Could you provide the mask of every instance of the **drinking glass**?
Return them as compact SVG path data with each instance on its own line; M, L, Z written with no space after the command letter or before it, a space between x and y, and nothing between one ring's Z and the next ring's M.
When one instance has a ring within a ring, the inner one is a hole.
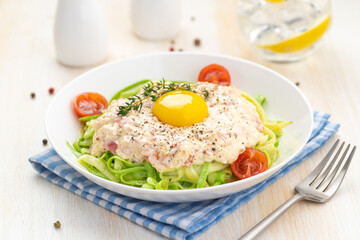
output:
M240 29L249 42L260 55L267 60L279 62L289 62L299 60L311 54L328 28L331 20L331 0L239 0L238 11L238 17Z

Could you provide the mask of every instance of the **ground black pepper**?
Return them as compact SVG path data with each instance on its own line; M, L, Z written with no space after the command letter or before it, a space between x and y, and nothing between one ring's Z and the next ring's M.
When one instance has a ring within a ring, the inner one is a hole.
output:
M59 227L60 229L61 225L60 221L57 221L54 223L54 227L58 229Z
M199 46L201 45L201 40L197 38L194 40L194 45L198 47Z

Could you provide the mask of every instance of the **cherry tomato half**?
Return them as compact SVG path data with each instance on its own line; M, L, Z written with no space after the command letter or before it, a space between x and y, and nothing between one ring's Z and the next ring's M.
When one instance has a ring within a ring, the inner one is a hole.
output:
M231 164L231 168L234 174L240 179L244 179L258 174L267 170L268 166L268 161L266 155L261 151L257 149L251 148L246 148L246 150L241 154L239 156L237 160Z
M224 86L228 86L231 84L231 80L230 75L227 69L224 67L220 65L216 64L212 64L203 68L200 73L198 77L198 81L201 82L208 82Z
M73 106L76 113L79 117L91 116L94 115L101 114L103 109L104 110L108 107L108 103L106 99L101 94L92 92L84 92L75 97L73 101Z

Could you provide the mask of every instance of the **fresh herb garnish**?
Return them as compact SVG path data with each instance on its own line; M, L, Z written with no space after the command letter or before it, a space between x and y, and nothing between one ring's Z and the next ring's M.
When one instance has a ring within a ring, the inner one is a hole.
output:
M128 112L132 109L136 110L141 109L143 104L142 102L144 98L143 99L139 96L138 95L134 95L134 96L128 98L129 101L125 103L127 105L119 106L119 110L118 115L122 115L123 116L127 115Z
M119 107L118 115L126 116L129 111L133 109L134 110L141 110L143 104L143 100L149 98L153 101L156 101L158 98L166 93L173 91L180 90L192 91L192 92L204 95L204 99L205 98L209 97L209 93L206 89L201 92L197 92L191 89L190 83L172 83L174 82L167 83L164 79L157 82L152 81L146 84L143 88L143 93L129 97L125 103L126 104Z

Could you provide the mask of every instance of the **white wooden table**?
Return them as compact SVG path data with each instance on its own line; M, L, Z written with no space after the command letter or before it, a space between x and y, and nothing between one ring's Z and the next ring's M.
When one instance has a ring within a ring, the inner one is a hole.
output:
M0 0L0 181L0 239L161 239L162 237L57 186L38 176L27 161L28 157L45 149L41 140L46 137L43 122L46 109L52 98L48 93L49 87L54 87L56 92L75 77L90 68L68 68L61 65L56 61L52 37L54 16L56 7L56 0ZM359 145L360 127L360 52L359 41L360 5L358 1L345 0L333 2L333 20L331 29L324 42L317 52L304 61L288 64L278 64L266 62L258 58L250 49L237 28L236 15L236 0L184 0L184 24L181 32L175 39L175 44L170 44L170 40L157 42L145 42L132 35L129 20L129 0L103 0L101 3L106 14L110 31L110 45L108 61L144 53L167 51L172 46L177 50L219 53L245 58L265 65L283 74L294 82L300 82L300 88L311 102L313 109L327 112L333 114L331 120L342 124L338 136L347 141ZM358 239L360 234L360 163L358 153L355 158L341 188L332 200L325 204L317 204L306 202L299 203L262 234L258 239ZM317 153L200 236L200 239L236 239L292 195L294 186L310 172L329 148L331 142ZM201 47L195 47L192 42L196 38L202 39ZM60 229L55 229L52 224L59 219L62 225ZM29 98L31 91L36 93L36 99ZM190 20L193 15L196 21Z

